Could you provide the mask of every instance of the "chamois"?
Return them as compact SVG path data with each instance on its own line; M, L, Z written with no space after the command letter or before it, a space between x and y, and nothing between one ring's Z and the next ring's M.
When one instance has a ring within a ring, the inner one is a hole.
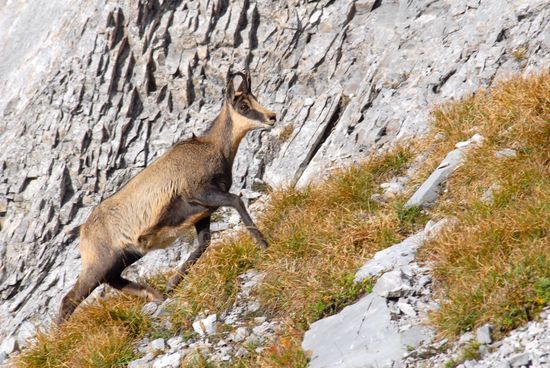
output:
M82 270L75 285L62 300L57 322L61 323L70 317L76 307L100 284L105 283L123 292L145 297L150 300L163 300L163 295L151 287L133 282L122 277L120 273L150 250L168 247L189 228L194 225L197 234L198 247L180 267L169 281L167 289L171 290L181 281L183 276L209 246L211 214L223 205L237 209L245 225L261 248L267 248L267 242L252 220L240 197L229 192L232 182L232 166L239 145L246 133L252 130L271 128L276 121L276 114L259 104L251 89L250 72L228 73L223 108L204 135L178 142L168 151L134 177L117 192L97 205L79 231ZM242 81L236 93L234 87L234 76L242 77Z

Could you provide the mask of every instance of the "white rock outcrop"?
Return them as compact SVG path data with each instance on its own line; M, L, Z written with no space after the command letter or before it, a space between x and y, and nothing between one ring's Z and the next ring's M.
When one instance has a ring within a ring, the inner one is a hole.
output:
M311 353L310 367L315 368L356 368L404 366L404 361L408 353L416 347L431 341L434 333L417 314L417 309L423 316L433 307L423 291L428 283L423 280L428 274L414 262L416 250L425 240L434 235L448 224L448 220L442 220L436 223L429 222L423 230L400 243L379 252L358 271L355 280L360 281L367 277L379 276L373 288L373 292L361 298L358 302L346 307L337 314L314 322L304 336L302 348Z

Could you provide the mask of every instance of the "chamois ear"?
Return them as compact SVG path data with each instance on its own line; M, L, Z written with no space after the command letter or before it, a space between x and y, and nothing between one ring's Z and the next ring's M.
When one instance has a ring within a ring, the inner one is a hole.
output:
M235 93L233 79L233 75L229 73L227 79L226 83L225 94L225 99L231 103L233 103L234 97L235 97Z

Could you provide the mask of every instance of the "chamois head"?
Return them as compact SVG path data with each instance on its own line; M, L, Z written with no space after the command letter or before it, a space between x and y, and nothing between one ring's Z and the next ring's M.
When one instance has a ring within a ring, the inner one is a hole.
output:
M228 74L225 96L225 103L229 106L232 117L247 130L272 128L276 120L276 114L263 106L258 102L251 90L251 80L250 73L247 69L245 72L239 72ZM240 76L242 80L239 88L235 91L233 82L234 76Z

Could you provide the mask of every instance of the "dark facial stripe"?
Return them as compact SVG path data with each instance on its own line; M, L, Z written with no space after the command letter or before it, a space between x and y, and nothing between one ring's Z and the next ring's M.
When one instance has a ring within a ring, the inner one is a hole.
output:
M268 120L264 113L260 111L256 110L251 107L252 103L251 99L254 97L250 94L246 95L244 94L237 97L234 102L234 107L239 114L249 119L261 122L266 122ZM249 109L245 111L241 108L242 102L246 102L249 107Z

